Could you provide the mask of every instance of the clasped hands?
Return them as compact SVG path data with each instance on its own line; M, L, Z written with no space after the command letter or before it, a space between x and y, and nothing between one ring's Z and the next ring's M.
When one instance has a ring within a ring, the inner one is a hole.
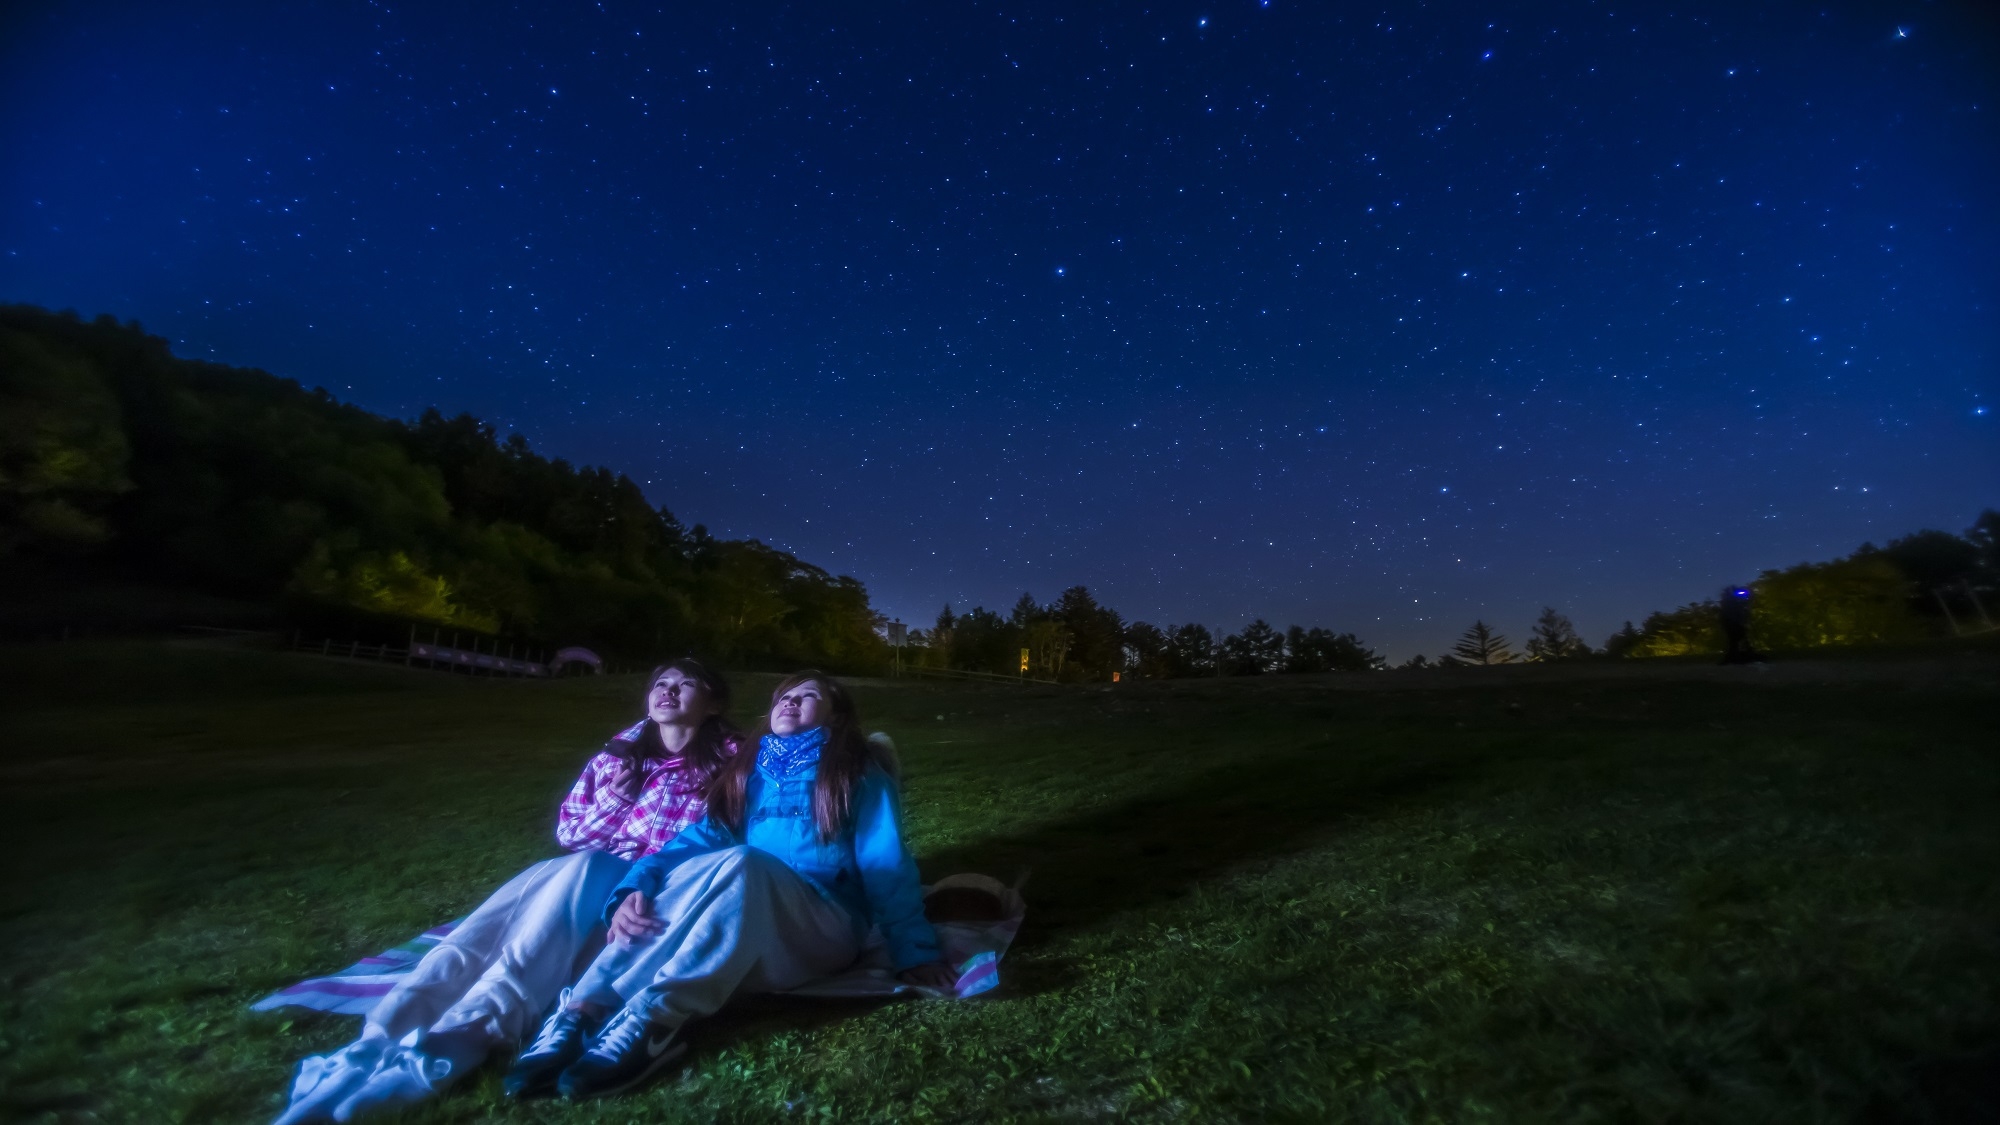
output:
M666 923L653 913L647 896L634 890L625 897L615 911L609 924L609 940L624 945L654 937L664 931ZM948 964L940 960L910 967L899 972L897 978L907 984L943 991L950 991L956 984L957 975Z

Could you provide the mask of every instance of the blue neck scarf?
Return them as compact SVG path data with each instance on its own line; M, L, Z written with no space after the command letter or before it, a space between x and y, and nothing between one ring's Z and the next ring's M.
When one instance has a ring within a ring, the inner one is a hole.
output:
M781 780L790 779L809 771L816 766L827 737L826 727L821 726L790 735L767 734L761 739L757 761L758 768Z

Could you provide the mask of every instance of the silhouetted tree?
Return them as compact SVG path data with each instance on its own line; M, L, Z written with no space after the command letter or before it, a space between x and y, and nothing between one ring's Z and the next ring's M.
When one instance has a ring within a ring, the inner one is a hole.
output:
M1070 636L1070 645L1064 665L1072 678L1082 680L1109 680L1114 672L1122 669L1123 621L1117 613L1097 603L1085 586L1077 585L1064 590L1049 610L1050 617L1063 626Z
M1549 662L1574 659L1591 655L1591 649L1581 638L1568 618L1551 607L1545 607L1535 622L1525 647L1528 660L1538 662Z
M1633 654L1633 650L1639 645L1643 638L1640 632L1628 619L1620 629L1607 638L1602 650L1605 657L1620 658Z
M1382 669L1386 663L1380 656L1365 647L1353 633L1336 634L1324 628L1306 629L1293 625L1286 632L1282 670L1289 673L1312 673L1342 671L1368 671Z
M1226 675L1259 675L1278 671L1282 667L1284 656L1284 638L1262 619L1255 619L1239 633L1225 637L1220 647L1220 662Z
M1020 631L993 612L979 606L956 619L952 644L955 666L972 670L1003 674L1016 674L1019 670Z
M961 659L954 651L953 639L955 635L957 620L947 602L940 612L928 637L929 659L936 667L963 667Z
M1476 665L1489 665L1510 663L1516 660L1505 637L1493 631L1481 620L1477 620L1453 646L1451 655L1462 663Z
M1879 552L1926 593L1933 588L1970 579L1976 576L1980 568L1980 549L1969 539L1936 530L1924 530L1892 541Z
M1214 675L1217 670L1216 652L1212 634L1205 626L1189 623L1174 628L1168 632L1168 656L1173 676L1182 678Z
M1176 673L1168 636L1157 627L1142 621L1135 621L1126 626L1124 632L1124 645L1128 657L1127 670L1136 677L1147 679L1164 679L1173 677Z

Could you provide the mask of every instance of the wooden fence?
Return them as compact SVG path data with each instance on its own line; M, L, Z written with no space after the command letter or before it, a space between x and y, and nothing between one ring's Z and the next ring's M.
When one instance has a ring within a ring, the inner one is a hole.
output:
M334 657L396 663L406 666L472 674L546 679L556 675L560 667L549 664L545 651L506 645L504 653L499 640L490 641L490 649L483 647L481 638L472 637L467 648L456 634L451 635L450 644L442 643L443 635L437 631L429 641L418 639L414 628L404 646L381 643L368 644L357 640L337 641L329 637L314 641L293 634L291 650ZM604 673L622 670L606 664Z
M1028 683L1039 684L1054 684L1058 681L1019 675L1011 675L956 669L905 666L896 674L904 676L966 681L1018 684Z

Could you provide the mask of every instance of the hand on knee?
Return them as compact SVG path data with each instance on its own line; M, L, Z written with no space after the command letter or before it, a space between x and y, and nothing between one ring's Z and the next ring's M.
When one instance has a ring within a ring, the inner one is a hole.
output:
M657 917L645 895L635 892L627 895L615 912L609 925L608 940L624 945L658 936L665 928L664 922Z

